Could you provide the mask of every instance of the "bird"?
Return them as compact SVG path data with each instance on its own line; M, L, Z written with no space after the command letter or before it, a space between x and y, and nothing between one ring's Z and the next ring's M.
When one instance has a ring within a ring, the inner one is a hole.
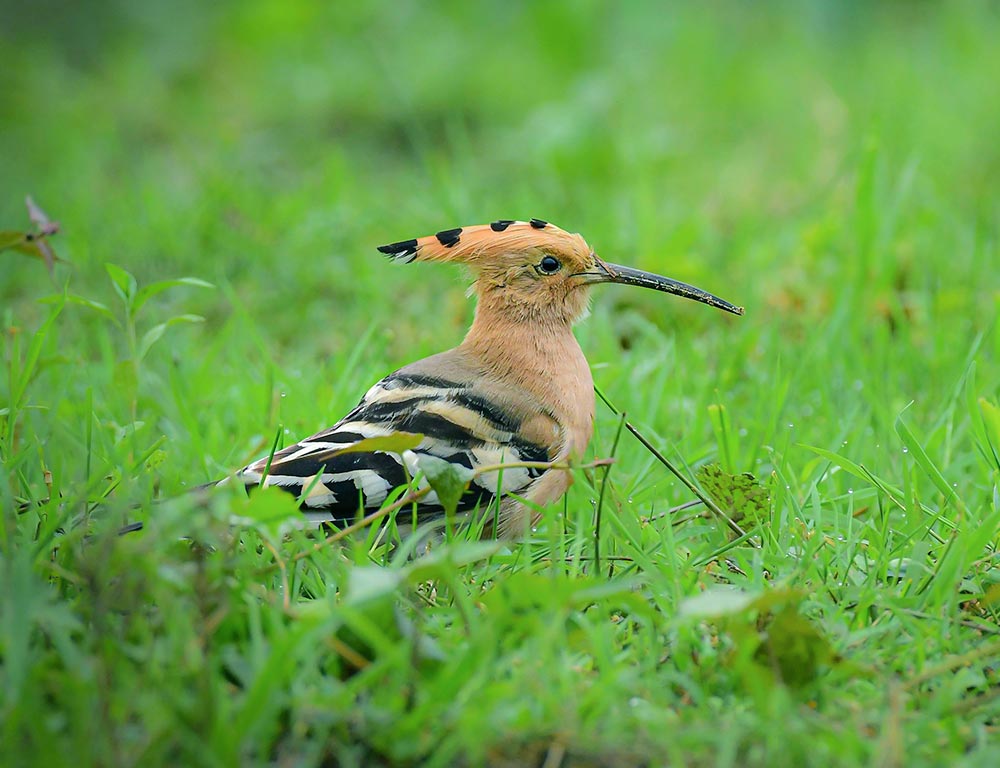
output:
M403 366L374 384L351 411L329 428L249 464L219 484L235 479L246 487L275 486L295 495L307 520L342 527L383 505L395 489L421 477L426 460L445 462L472 477L455 511L463 516L492 509L489 531L500 538L522 537L542 507L562 497L572 482L572 473L552 467L582 458L594 431L595 398L591 369L571 328L587 313L592 285L614 283L643 287L687 298L741 316L745 309L686 283L602 260L579 233L570 233L544 220L533 218L527 221L501 219L488 224L442 230L429 236L380 245L377 250L395 263L444 262L465 265L471 272L476 303L473 323L459 346ZM441 518L446 505L427 487L417 502L417 522ZM401 451L365 449L372 439L404 433L420 441Z

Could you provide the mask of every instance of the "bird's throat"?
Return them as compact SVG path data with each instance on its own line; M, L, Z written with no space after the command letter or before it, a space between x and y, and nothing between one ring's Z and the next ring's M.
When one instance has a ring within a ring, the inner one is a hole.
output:
M560 323L536 324L513 321L508 317L491 316L478 310L476 318L460 349L477 361L487 375L499 384L528 391L541 403L545 404L557 421L567 429L566 454L581 454L591 436L594 411L593 383L589 366L568 322Z

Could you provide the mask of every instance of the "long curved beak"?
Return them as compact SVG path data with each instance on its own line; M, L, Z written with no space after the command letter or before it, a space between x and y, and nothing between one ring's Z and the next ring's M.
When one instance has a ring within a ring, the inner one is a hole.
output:
M593 270L583 273L579 273L579 277L584 277L588 283L617 283L648 288L694 300L731 313L742 316L745 312L744 308L730 303L704 290L676 280L651 273L619 265L613 264L597 259Z

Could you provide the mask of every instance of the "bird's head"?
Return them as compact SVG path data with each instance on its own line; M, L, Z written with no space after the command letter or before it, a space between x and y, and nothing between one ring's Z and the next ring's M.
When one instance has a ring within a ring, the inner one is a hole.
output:
M567 232L545 221L534 219L528 221L499 220L490 224L440 231L436 235L379 246L378 250L394 260L408 263L415 260L463 263L475 274L474 288L481 304L512 318L542 319L572 323L586 312L590 285L610 282L641 286L689 298L740 315L744 310L696 287L662 276L606 262L599 258L581 235Z

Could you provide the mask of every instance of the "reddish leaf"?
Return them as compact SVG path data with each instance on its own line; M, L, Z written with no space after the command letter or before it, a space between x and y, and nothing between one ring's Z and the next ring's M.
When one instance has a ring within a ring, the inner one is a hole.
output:
M51 221L41 208L37 205L29 195L25 200L26 206L28 210L30 220L37 226L40 234L46 236L56 234L59 230L59 226L58 222Z

